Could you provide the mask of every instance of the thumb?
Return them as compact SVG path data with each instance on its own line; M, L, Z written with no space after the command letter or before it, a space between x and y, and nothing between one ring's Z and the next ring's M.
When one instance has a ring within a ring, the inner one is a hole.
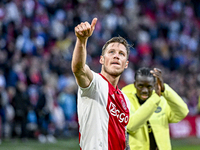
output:
M92 20L91 26L92 32L95 28L95 26L97 22L97 18L95 18Z

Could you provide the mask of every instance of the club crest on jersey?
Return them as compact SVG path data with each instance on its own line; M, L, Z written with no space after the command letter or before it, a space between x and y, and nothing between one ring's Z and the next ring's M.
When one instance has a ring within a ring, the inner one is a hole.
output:
M122 106L124 109L125 111L127 109L126 104L122 98L121 101Z
M115 101L115 95L114 94L110 95L112 96Z
M128 123L128 118L129 120L128 116L125 115L125 113L121 113L120 110L117 109L115 104L114 104L111 102L110 101L109 110L111 115L116 116L120 123L121 121L121 124L124 120L125 123Z
M155 113L157 113L161 112L162 109L159 105L155 111Z

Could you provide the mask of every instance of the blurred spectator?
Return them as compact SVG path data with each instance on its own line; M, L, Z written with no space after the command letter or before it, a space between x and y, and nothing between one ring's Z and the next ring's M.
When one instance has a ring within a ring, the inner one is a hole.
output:
M77 109L76 106L77 108L76 94L74 92L77 87L74 80L72 79L71 78L70 82L67 83L58 96L58 103L61 107L63 110L66 122L67 129L72 129L77 127L77 116L76 111L77 113Z
M8 87L6 88L7 90L8 103L6 104L5 111L6 120L5 124L4 133L4 138L8 138L7 139L11 138L12 134L12 130L15 113L14 109L12 105L13 99L15 97L16 91L15 87Z
M4 135L4 130L6 118L6 106L8 102L8 99L7 94L5 89L6 81L2 70L0 70L0 142L1 144L1 140Z
M198 102L198 107L197 105L198 109L198 113L200 116L200 95L199 93ZM199 90L199 92L200 92L200 91Z
M16 93L14 97L13 98L12 103L11 103L14 109L15 113L15 115L13 123L12 134L12 138L18 137L18 136L23 140L25 140L27 137L27 118L28 112L31 108L31 107L28 94L27 91L27 85L21 81L18 81L16 89Z
M52 113L52 121L54 125L55 134L53 135L58 136L62 136L64 131L65 131L66 121L63 109L56 103L54 103L54 107Z
M48 142L47 141L47 140L50 142L56 142L56 140L53 135L55 130L53 129L55 128L51 128L52 126L52 113L54 108L55 94L56 94L54 90L51 85L48 84L50 83L45 83L42 87L41 93L40 93L38 101L35 108L35 112L37 117L38 131L38 140L42 143Z

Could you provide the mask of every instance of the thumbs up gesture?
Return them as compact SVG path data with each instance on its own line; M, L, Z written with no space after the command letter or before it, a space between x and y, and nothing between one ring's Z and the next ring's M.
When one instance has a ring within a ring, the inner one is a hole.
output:
M92 35L95 28L96 22L97 22L97 18L95 18L93 19L91 24L87 22L83 22L81 23L75 27L75 34L77 37L78 38L81 40L84 39L86 39Z

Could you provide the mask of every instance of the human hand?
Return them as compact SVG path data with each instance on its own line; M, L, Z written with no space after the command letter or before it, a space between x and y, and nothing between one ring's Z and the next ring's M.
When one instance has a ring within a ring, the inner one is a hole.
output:
M156 79L156 89L155 90L158 95L161 96L161 92L164 92L165 89L162 75L162 71L160 69L156 68L154 68L154 69L150 71Z
M87 22L81 23L75 27L75 34L77 37L78 38L81 40L82 40L86 39L91 36L95 28L96 22L97 22L97 18L95 18L91 21L93 22L90 24Z

